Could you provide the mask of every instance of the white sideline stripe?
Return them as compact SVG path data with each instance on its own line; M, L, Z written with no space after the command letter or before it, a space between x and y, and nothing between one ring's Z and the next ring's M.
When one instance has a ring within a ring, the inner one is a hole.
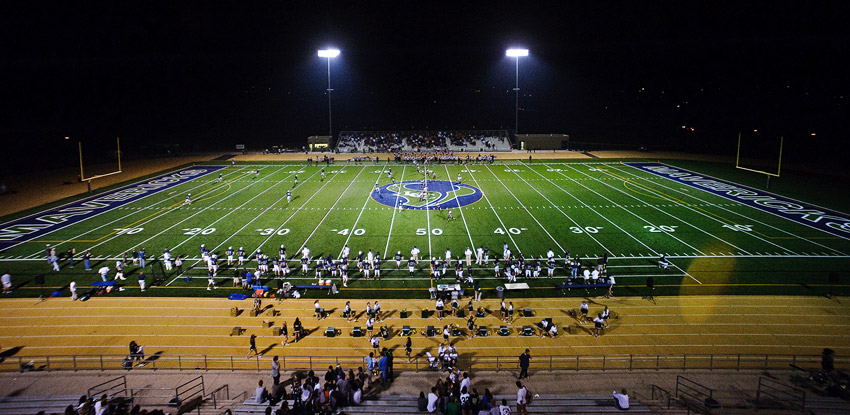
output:
M509 229L504 223L484 191L482 186L478 182L477 178L471 172L468 167L464 167L464 169L475 182L477 187L481 190L483 197L490 207L492 211L501 225L503 229ZM517 253L522 254L521 249L514 239L510 232L506 232L508 237L517 251Z
M709 317L714 316L728 316L744 318L751 317L771 317L769 316L796 318L807 320L814 318L828 319L833 322L836 317L847 317L846 307L838 306L813 305L809 306L803 304L790 306L782 304L764 304L752 305L750 304L721 303L708 305L652 305L653 309L660 308L668 308L676 310L685 309L715 309L717 304L737 310L744 308L766 309L770 308L781 309L786 312L789 308L798 309L834 309L845 313L841 314L825 314L809 316L799 312L777 313L716 312L706 313L667 314L656 313L628 312L628 316L647 318L667 317L680 319L685 316ZM0 320L7 319L19 319L72 318L89 319L89 315L23 315L19 316L0 316ZM204 318L223 319L223 315L155 314L157 315L137 315L133 317L146 318ZM190 307L146 306L140 310L164 310L169 311L190 309L194 311L205 310L227 312L223 307ZM646 311L646 305L623 305L617 304L616 310L633 310ZM550 298L562 304L558 307L532 307L533 310L550 310L563 311L564 298ZM85 310L96 309L126 311L124 306L98 306L90 307L86 306ZM784 325L799 326L801 323L767 322L760 322L753 325ZM33 312L33 307L4 307L4 310L28 312ZM278 311L307 312L306 308L286 308L275 306ZM68 311L71 307L43 307L39 306L38 310L47 310ZM114 318L128 318L126 314L99 315L95 317ZM825 323L815 326L843 326L848 324ZM709 324L720 324L739 325L740 323L718 323ZM651 323L629 323L625 325L649 324ZM687 325L710 323L698 323L680 323ZM223 301L222 297L210 300ZM400 311L396 309L389 309L385 311ZM343 319L339 315L331 318ZM581 297L573 297L577 302ZM568 317L564 311L561 316ZM492 306L499 306L494 302Z
M88 230L67 240L76 239L91 232L92 232L136 214L144 212L143 208L131 212L110 222L106 223L94 228ZM49 235L55 232L83 222L87 220L112 211L116 209L114 208L86 218L80 221L62 228L56 229L43 235L42 237ZM148 197L159 194L159 192L154 192L140 198L126 206L131 206ZM191 191L208 184L208 182L199 181L199 184L186 190L187 191ZM196 177L174 187L179 187L184 184L188 184L200 178L201 177ZM167 196L164 199L149 206L151 207L170 200ZM41 249L27 257L35 257L45 251ZM235 174L240 170L236 170L228 173L228 175ZM53 246L58 247L67 242L68 241L59 243ZM144 181L139 181L127 186L136 185ZM166 214L171 211L164 213Z
M394 222L395 217L398 210L398 205L400 194L400 192L397 192L396 201L394 205L389 232L388 231L387 241L384 252L384 258L392 258L388 254L389 246L393 228ZM402 166L402 171L399 183L403 183L404 174L406 169L406 165Z
M343 190L337 198L336 200L331 207L320 221L296 251L293 257L301 252L308 242L319 228L324 221L329 215L333 210L333 206L334 208L340 200L350 187L354 184L355 180L351 180L353 181L350 181L348 186ZM355 177L355 179L360 176L367 166L363 164L363 166L360 171L359 171ZM351 229L349 234L349 238L353 233L355 229ZM275 234L274 233L268 237L267 240L271 238L271 236ZM311 198L307 200L308 203L310 199L312 199L312 195ZM316 194L320 193L317 190ZM362 209L360 213L362 216ZM323 187L327 184L326 182L326 184L321 187ZM348 240L347 238L346 242L346 244ZM334 179L336 176L335 174ZM306 206L306 201L305 204Z
M373 185L367 192L367 196L362 208L360 209L360 213L358 214L352 227L350 227L350 230L345 240L343 248L340 249L340 253L337 255L337 259L340 259L342 255L342 251L347 244L357 228L357 225L371 197L372 192L375 184L376 186L384 173L384 169L386 168L386 164L384 164ZM341 198L342 194L331 207L332 209ZM321 224L327 216L327 214L319 224L316 228L317 229ZM347 192L348 186L343 193ZM310 237L305 241L305 246L308 240ZM312 234L312 232L310 236L314 235ZM385 255L386 257L386 250Z
M232 193L189 216L179 221L135 245L138 246L143 246L143 244L162 234L180 224L202 213L216 205L236 195L249 188L249 185ZM116 238L121 235L116 234L112 237L105 240L95 245L89 246L86 250L90 250L95 247L99 246ZM147 224L162 217L163 216L159 216L148 219L140 224ZM170 209L172 211L180 209L183 205Z
M470 231L464 216L462 208L458 199L457 198L457 194L453 184L452 183L452 188L456 201L457 199L458 208L468 235L470 242L470 249L475 249L475 245L472 238ZM448 177L448 180L451 184L451 175L446 164L444 166Z
M691 211L725 226L727 223L705 213L697 210L690 206L676 201L670 201L676 205L683 207ZM735 248L743 252L749 253L748 251L728 242L717 236L709 232L699 228L687 222L683 221L685 223L704 233L705 233L725 243L730 246ZM788 252L795 252L780 245L765 239L756 235L752 232L743 232L751 237L755 238ZM681 219L663 210L654 207L655 209L660 210L670 216L679 220ZM609 176L616 177L604 170L603 173ZM656 190L652 189L651 191L658 193ZM605 184L607 186L616 189L612 186ZM631 196L639 200L636 196ZM605 182L599 181L601 183ZM623 192L618 189L618 191Z
M830 247L804 237L798 235L789 231L769 224L741 213L726 208L721 204L717 203L713 203L686 192L664 185L656 181L649 181L660 187L683 194L703 203L716 207L720 209L759 224L787 234L794 237L808 242L839 254L844 254L840 250ZM620 171L624 174L628 174L640 180L647 180L647 178L642 177L634 172L627 171L614 167L614 170ZM757 209L746 204L736 203L736 205L745 206L755 209L759 212L766 213L784 219L789 219L769 211ZM723 198L710 192L700 189L709 194L727 201L728 199ZM637 169L631 166L632 169ZM796 224L799 223L791 221Z
M686 224L694 229L737 249L741 252L749 254L747 250L742 249L731 243L680 218L666 211L655 206L649 205L652 208L685 224ZM633 195L625 192L595 177L580 171L577 169L570 167L575 171L584 175L605 186L636 200L640 201L643 203L649 203ZM603 170L602 173L611 176L613 176ZM696 212L701 214L701 212ZM667 232L662 230L663 232Z
M775 259L796 258L811 258L834 259L850 259L850 255L824 255L820 254L814 255L790 254L743 254L727 255L689 255L665 256L669 259L694 259L717 258L771 258ZM629 256L609 256L609 260L625 260L658 259L655 255L633 255ZM35 261L45 261L41 258L31 259L21 259L1 258L0 262ZM122 259L119 255L109 257L92 258L92 261L101 260L113 260ZM590 260L598 258L597 256L579 257L584 260ZM195 260L200 259L197 257L189 257L185 260ZM298 262L298 260L291 259L286 262ZM618 266L619 267L634 267L629 265ZM647 266L653 267L651 264ZM638 267L639 265L633 266Z

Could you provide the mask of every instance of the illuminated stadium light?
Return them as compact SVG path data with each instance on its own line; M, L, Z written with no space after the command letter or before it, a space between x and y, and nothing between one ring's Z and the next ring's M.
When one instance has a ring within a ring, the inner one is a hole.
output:
M518 134L518 108L519 110L518 101L519 94L518 77L519 61L519 57L526 57L530 54L528 49L511 48L506 50L506 56L515 58L516 62L516 81L514 90L516 95L515 102L515 134Z
M336 49L321 49L323 50L318 50L318 56L320 57L327 58L331 58L339 56L340 52L340 50Z
M511 57L524 57L529 55L529 50L527 49L521 49L511 48L513 49L508 49L506 52L506 56Z
M318 56L323 58L327 58L328 89L327 87L328 97L329 133L329 137L333 137L332 130L331 103L331 94L332 90L330 80L330 59L336 57L340 55L340 50L336 49L323 49L318 51Z

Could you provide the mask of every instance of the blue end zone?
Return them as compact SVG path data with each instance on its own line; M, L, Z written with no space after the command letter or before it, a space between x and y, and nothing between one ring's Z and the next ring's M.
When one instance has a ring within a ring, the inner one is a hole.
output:
M705 191L716 195L784 218L822 231L844 239L850 239L850 215L809 204L767 192L719 179L660 163L633 162L625 164L649 173L669 179L685 185Z
M152 178L142 182L132 184L101 194L82 199L71 203L15 220L0 225L0 252L17 245L26 242L76 223L112 209L128 204L191 180L219 170L227 166L196 166Z

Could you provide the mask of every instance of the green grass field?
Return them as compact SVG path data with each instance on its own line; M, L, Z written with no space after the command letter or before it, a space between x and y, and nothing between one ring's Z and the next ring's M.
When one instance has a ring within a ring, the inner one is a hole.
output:
M605 252L609 257L608 272L617 278L616 295L643 295L646 277L654 276L657 295L690 294L826 294L830 289L827 276L831 271L847 282L850 254L849 240L617 162L510 162L466 165L430 165L437 177L430 195L450 199L479 189L484 195L477 202L452 210L455 220L447 221L448 210L392 208L400 198L386 192L373 196L374 188L391 184L388 168L395 180L415 186L425 177L411 165L376 163L311 166L300 164L243 164L222 169L222 182L216 173L204 175L28 241L18 243L0 252L2 267L13 275L14 296L38 296L42 289L33 282L35 274L46 274L45 293L64 288L74 278L81 288L101 279L94 270L106 265L113 277L115 260L133 249L145 248L149 256L159 256L167 246L172 254L186 257L184 265L189 282L148 262L148 283L162 277L162 285L140 294L135 276L139 268L128 264L126 290L109 295L224 296L230 293L232 270L225 262L228 245L251 254L258 248L273 258L285 244L294 274L286 278L294 284L314 283L313 260L308 276L302 276L297 261L305 244L314 258L318 255L338 257L345 243L351 248L351 256L370 249L385 256L381 281L364 280L358 272L350 272L349 288L341 288L340 296L356 298L427 298L430 281L427 262L421 262L411 279L404 264L399 271L391 257L399 250L406 259L415 245L425 257L443 257L449 248L453 257L463 256L465 248L490 247L489 265L472 265L472 273L486 291L504 283L494 278L493 257L502 257L503 243L527 259L544 257L550 248L558 259L555 279L547 279L545 259L541 279L527 281L531 290L511 292L511 296L564 296L557 287L569 273L562 259L566 250L589 265ZM221 266L217 280L221 290L206 291L206 266L200 262L200 244L218 253ZM78 264L72 269L63 259L61 272L54 272L44 258L48 242L61 252L74 247ZM92 271L85 272L79 257L86 248L93 252ZM668 271L656 267L660 253L671 259ZM326 290L309 290L307 296L326 297ZM459 175L466 187L448 187ZM848 294L848 286L839 284L832 292ZM192 204L182 205L187 192L192 194ZM423 206L411 192L411 205ZM574 290L567 295L587 295L583 290ZM292 202L286 202L286 190L292 190ZM451 270L445 282L454 281ZM686 167L698 171L698 163Z

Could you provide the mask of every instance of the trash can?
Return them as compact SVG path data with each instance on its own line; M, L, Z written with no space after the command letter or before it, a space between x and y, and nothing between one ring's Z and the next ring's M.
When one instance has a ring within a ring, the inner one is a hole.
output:
M500 286L496 287L496 292L497 298L503 298L504 296L504 287Z

